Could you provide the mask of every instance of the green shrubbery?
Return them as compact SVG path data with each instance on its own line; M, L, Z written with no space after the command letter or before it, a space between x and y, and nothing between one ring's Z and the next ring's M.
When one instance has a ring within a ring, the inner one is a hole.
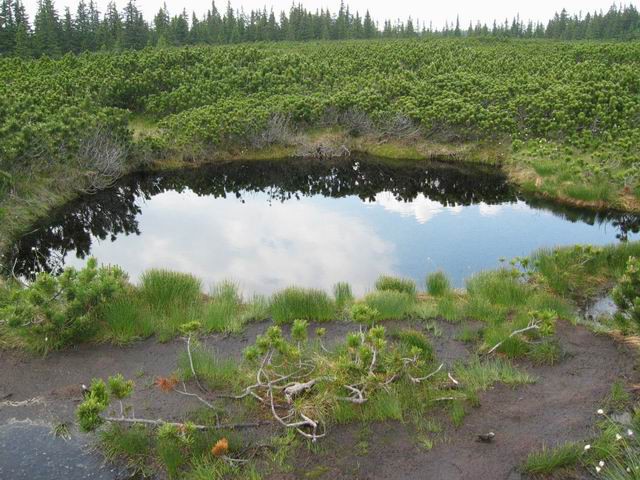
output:
M11 297L5 306L0 309L0 317L5 318L9 326L18 329L32 349L43 353L86 341L94 335L98 328L96 313L104 305L117 299L124 291L126 283L126 275L117 267L98 266L96 259L90 259L85 268L78 270L69 266L58 278L46 273L39 274L34 282L28 286L12 290Z
M579 181L564 189L576 198L589 200L609 198L609 183L621 186L621 178L632 178L640 135L637 119L640 106L633 77L638 69L640 47L634 43L600 43L516 42L433 39L426 41L334 42L319 44L204 47L116 52L30 61L0 58L0 96L5 114L0 121L0 171L11 172L28 164L68 163L77 153L88 130L101 129L128 145L132 136L126 130L128 110L159 120L161 129L139 141L141 149L155 152L207 156L212 150L231 143L251 144L268 126L269 119L279 115L297 125L337 124L355 134L370 131L392 135L398 118L413 131L444 141L456 139L496 141L497 137L514 140L514 154L533 159L553 157L555 163L570 163L576 152L590 152L585 164L574 163L564 174L579 174ZM539 172L549 175L550 169L537 166ZM603 188L585 189L582 185L599 185Z

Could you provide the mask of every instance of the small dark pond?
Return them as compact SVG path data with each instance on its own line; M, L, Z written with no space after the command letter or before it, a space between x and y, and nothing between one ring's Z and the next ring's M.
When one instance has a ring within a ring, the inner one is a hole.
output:
M478 271L499 266L499 259L526 255L541 247L580 243L604 244L637 237L639 217L615 213L605 214L557 206L523 197L493 168L426 162L391 162L354 158L344 161L312 161L300 159L219 163L201 168L127 176L109 190L81 198L60 209L18 242L11 264L19 274L29 276L38 271L57 271L64 265L82 265L89 254L97 257L100 262L121 265L135 281L145 269L158 267L193 273L203 279L206 285L228 278L238 282L245 293L269 293L292 284L329 289L337 281L349 281L357 293L363 293L383 273L412 277L422 284L426 274L442 268L457 286L463 286L465 278Z

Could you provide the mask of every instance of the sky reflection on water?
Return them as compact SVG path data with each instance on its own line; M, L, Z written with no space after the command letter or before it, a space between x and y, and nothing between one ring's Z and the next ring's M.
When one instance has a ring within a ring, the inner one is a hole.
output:
M369 290L380 273L412 277L422 285L426 274L442 268L458 287L473 273L499 265L499 259L527 255L537 248L578 243L602 244L616 241L620 229L613 226L614 219L576 211L556 211L529 205L506 185L504 178L485 172L457 172L446 166L425 164L420 171L382 166L365 177L379 179L364 188L362 178L352 178L348 169L315 172L315 178L300 176L298 184L284 185L261 172L252 183L253 166L231 174L219 184L220 172L203 171L183 178L146 178L129 184L101 199L87 200L69 208L21 245L21 264L25 270L54 270L63 264L81 266L87 259L79 258L91 254L102 262L121 265L135 281L148 268L165 268L196 274L208 286L225 279L237 281L246 294L271 292L292 285L329 289L338 281L349 281L357 295ZM207 173L216 177L216 187L201 182ZM483 195L469 194L467 190L477 188ZM437 173L425 174L429 167Z

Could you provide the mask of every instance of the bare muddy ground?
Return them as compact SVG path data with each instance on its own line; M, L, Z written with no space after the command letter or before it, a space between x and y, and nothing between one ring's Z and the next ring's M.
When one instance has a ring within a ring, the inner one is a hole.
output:
M273 478L304 478L305 473L314 471L314 478L359 479L519 479L516 468L531 450L538 449L543 442L552 445L562 441L588 439L596 410L616 379L635 383L634 358L630 351L607 337L595 335L583 328L559 323L557 335L567 354L563 362L551 367L522 366L539 378L536 384L512 389L500 385L481 395L481 406L471 410L460 428L446 427L447 443L438 443L429 452L419 447L410 426L396 423L370 424L367 452L357 448L361 425L333 428L321 447L320 453L310 454L304 449L296 460L296 471L289 477L278 476ZM175 370L178 356L185 347L180 339L164 344L151 339L128 347L101 345L86 346L40 358L0 351L0 444L5 448L4 457L36 458L53 454L64 458L65 450L50 437L50 441L18 441L19 449L14 445L22 433L7 427L16 422L29 419L41 424L72 423L75 408L81 397L81 384L88 384L94 378L120 373L136 381L136 391L132 399L137 417L181 419L200 404L178 395L162 393L153 384L155 376L166 376ZM235 336L214 335L203 341L222 358L240 358L242 352L269 323L251 324L243 334ZM457 327L441 322L442 335L432 339L439 358L449 362L466 357L469 353L466 346L455 339ZM117 478L113 470L100 470L100 476L86 477L87 467L96 466L96 458L79 455L81 445L74 440L69 445L69 467L64 477L68 480L87 478ZM335 322L321 325L327 328L326 344L330 344L355 328L353 324ZM495 444L483 444L475 441L476 434L492 430L497 434ZM10 479L37 478L29 464L23 464L22 474L14 472ZM408 323L385 324L389 330Z
M517 468L531 451L539 449L542 444L552 446L562 442L588 439L591 433L597 410L617 379L634 382L638 376L634 369L634 353L605 336L597 336L582 327L576 327L561 323L558 327L557 336L566 353L566 358L557 365L546 367L522 366L538 378L537 383L512 389L501 384L480 395L481 407L472 410L458 429L449 426L445 434L448 441L437 444L432 450L426 451L419 446L409 426L395 423L372 426L367 455L359 455L355 447L358 426L351 426L333 431L321 455L306 455L291 478L298 478L306 472L315 471L318 478L347 479L390 479L512 480L521 478ZM494 431L496 436L495 443L487 444L476 441L477 434Z

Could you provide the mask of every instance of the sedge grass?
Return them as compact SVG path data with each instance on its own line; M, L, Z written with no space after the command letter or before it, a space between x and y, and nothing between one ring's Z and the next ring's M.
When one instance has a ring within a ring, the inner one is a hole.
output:
M102 308L101 317L105 324L103 335L103 339L119 345L123 345L138 340L150 337L155 333L155 329L152 312L148 306L137 296L133 292L129 292L114 300Z
M242 327L242 323L240 318L240 314L242 299L236 284L228 281L223 281L213 287L209 301L203 305L203 309L201 323L204 331L213 333L218 332L238 332Z
M549 475L559 469L576 466L580 460L580 456L583 450L582 445L575 443L566 443L553 448L549 448L544 444L540 450L529 454L522 467L523 472L532 475Z
M199 379L212 389L218 389L222 388L231 389L236 383L239 376L238 371L238 363L231 359L221 359L216 355L205 350L201 345L192 349L192 357L194 370ZM187 352L182 352L178 360L178 371L181 379L187 381L193 378L193 374L191 368Z
M466 364L457 364L455 370L455 375L464 386L472 391L484 391L494 384L499 382L511 386L534 383L536 379L529 374L514 367L508 360L500 359L480 360L479 358L475 358Z
M353 303L354 299L351 286L345 282L339 282L334 285L333 289L335 304L338 311L342 311L348 306Z
M109 424L107 428L99 432L99 440L102 452L108 461L115 462L119 461L125 463L129 472L133 476L145 477L151 475L153 471L149 463L152 457L153 447L153 442L150 431L143 426L136 425L131 427L127 427L116 424Z
M392 291L404 293L410 296L415 296L417 292L416 284L415 284L414 280L390 276L380 276L375 283L376 290L381 291Z
M270 313L275 323L280 324L291 323L297 319L313 321L328 321L334 319L336 315L335 306L331 299L325 292L315 289L306 289L295 287L291 287L276 293L272 296L270 304Z
M497 270L481 272L473 276L467 280L467 292L470 297L481 297L487 300L491 305L495 305L509 307L516 307L526 303L529 291L526 286L519 280L517 271L502 268Z
M377 312L376 320L401 320L407 317L413 309L415 302L415 297L407 293L394 290L382 290L372 292L366 295L362 300L365 305Z
M451 289L450 281L449 280L444 272L439 271L429 274L426 279L426 284L427 292L431 295L440 297L448 293Z
M192 304L200 300L202 285L201 281L192 275L165 270L154 269L146 272L142 275L139 293L143 300L148 304L156 311L164 311Z

